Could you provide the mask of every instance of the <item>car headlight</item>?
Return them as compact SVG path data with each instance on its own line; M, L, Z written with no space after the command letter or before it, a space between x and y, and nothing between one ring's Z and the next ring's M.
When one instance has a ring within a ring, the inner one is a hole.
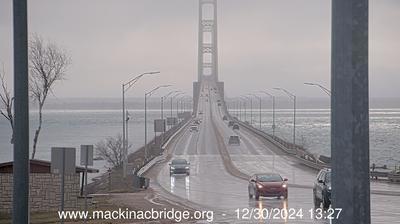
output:
M186 165L185 169L189 169L191 167L187 166Z
M329 185L328 190L331 191L331 186L330 187Z
M172 170L176 169L174 168L176 167L171 167Z
M282 186L283 188L287 188L287 184L283 184Z
M257 188L261 189L262 187L263 189L263 185L257 183Z

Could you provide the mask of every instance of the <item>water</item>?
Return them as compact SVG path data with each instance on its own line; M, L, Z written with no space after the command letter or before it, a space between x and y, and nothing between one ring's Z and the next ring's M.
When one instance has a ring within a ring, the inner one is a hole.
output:
M387 165L391 167L400 166L400 108L395 109L371 109L370 114L370 155L371 163L375 163L379 165ZM296 115L296 143L303 146L311 152L328 156L330 156L330 111L327 109L298 109ZM276 110L276 135L290 142L293 142L293 110L290 109ZM270 110L262 110L262 130L272 134L272 114ZM253 125L259 129L259 110L253 110ZM250 111L247 111L247 121L250 121ZM242 112L242 121L244 118L244 112Z
M50 160L50 147L61 146L75 147L79 149L81 144L94 144L108 137L117 135L122 132L122 121L119 101L114 99L60 99L49 101L44 112L44 119L43 128L39 139L36 157L37 159ZM398 106L394 109L389 109L393 104L389 104L381 109L372 109L370 115L370 149L371 161L379 165L387 165L391 166L400 165L400 107ZM296 142L316 154L330 155L330 114L328 109L297 109ZM129 122L129 140L132 145L131 152L144 145L144 113L141 99L132 100L126 102L132 118ZM291 142L293 130L293 111L289 109L278 109L276 113L276 135ZM12 161L13 156L10 142L11 132L8 122L0 116L0 162ZM153 120L160 117L159 100L149 101L148 120L148 142L154 137L153 126ZM262 109L262 130L272 134L272 118L270 110ZM30 115L30 137L32 138L37 122L37 111L32 111ZM95 161L94 168L104 171L107 164L103 161ZM253 110L253 123L257 128L259 124L259 110ZM164 116L170 116L170 105L166 102ZM250 112L247 110L247 120L250 121ZM174 102L173 113L175 114L176 107ZM77 151L77 161L79 161L79 151Z
M44 121L42 130L40 134L35 159L50 160L50 148L56 146L75 147L77 150L77 164L80 159L80 145L85 144L94 144L108 137L117 135L122 133L122 126L121 109L112 110L108 109L104 110L94 109L86 110L76 110L78 109L69 110L51 109L43 112ZM129 122L129 142L133 145L129 152L133 152L138 148L144 145L144 111L139 109L130 109L129 111L131 118ZM10 144L11 130L7 120L2 117L0 120L0 162L13 161L12 145ZM147 115L148 142L154 137L153 120L161 117L159 109L149 109ZM34 131L37 125L37 112L33 110L30 114L30 138L33 138ZM100 169L100 173L108 169L105 161L94 161L94 168ZM168 110L164 116L169 116L170 112Z

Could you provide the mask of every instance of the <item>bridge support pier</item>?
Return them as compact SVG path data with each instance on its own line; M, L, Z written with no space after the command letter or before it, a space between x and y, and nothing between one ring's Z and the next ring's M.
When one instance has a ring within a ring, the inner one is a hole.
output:
M200 98L201 84L200 82L193 82L193 108L192 106L193 110L193 113L197 113L199 98Z
M371 222L370 205L369 155L369 104L368 81L368 0L332 0L332 98L331 102L332 112L332 180L332 208L343 208L338 220L334 220L334 223L368 224Z

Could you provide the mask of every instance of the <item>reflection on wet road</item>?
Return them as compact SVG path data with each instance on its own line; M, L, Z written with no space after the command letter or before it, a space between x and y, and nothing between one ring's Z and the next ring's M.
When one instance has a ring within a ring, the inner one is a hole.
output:
M217 221L232 223L271 223L269 219L249 220L244 219L244 213L258 209L269 211L273 209L291 209L303 212L303 218L295 217L295 219L281 218L271 222L276 223L329 223L329 221L312 219L309 210L313 208L312 192L311 188L316 172L305 169L298 169L296 162L268 150L262 142L244 130L234 131L222 120L223 112L217 104L218 96L205 87L209 97L200 98L199 109L200 113L197 117L202 119L198 132L191 132L187 130L178 141L173 153L173 158L185 158L190 162L191 176L181 175L169 176L169 166L165 164L158 176L158 181L162 187L177 196L215 211ZM249 199L248 192L248 182L231 175L226 170L218 148L216 133L218 131L225 139L225 144L231 156L233 163L240 171L249 175L262 172L279 172L284 177L289 178L289 196L287 200L272 198ZM399 197L389 199L384 196L373 195L372 200L376 209L372 212L374 223L390 223L399 222L394 214L400 214L399 209L395 208L399 204ZM228 146L227 141L230 135L240 135L242 144L239 146ZM390 211L378 208L387 206L385 202L393 205ZM306 187L290 187L293 183L305 186ZM387 218L378 214L388 214Z

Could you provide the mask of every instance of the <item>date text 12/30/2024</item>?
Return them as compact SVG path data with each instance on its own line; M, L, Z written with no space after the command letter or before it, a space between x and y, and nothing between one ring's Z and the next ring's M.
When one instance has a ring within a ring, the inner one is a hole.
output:
M301 209L287 208L289 209L283 208L245 208L239 209L239 208L235 210L236 218L239 220L290 220L303 219L330 220L339 219L341 214L342 210L341 208L330 208L326 210L321 208L305 210Z

